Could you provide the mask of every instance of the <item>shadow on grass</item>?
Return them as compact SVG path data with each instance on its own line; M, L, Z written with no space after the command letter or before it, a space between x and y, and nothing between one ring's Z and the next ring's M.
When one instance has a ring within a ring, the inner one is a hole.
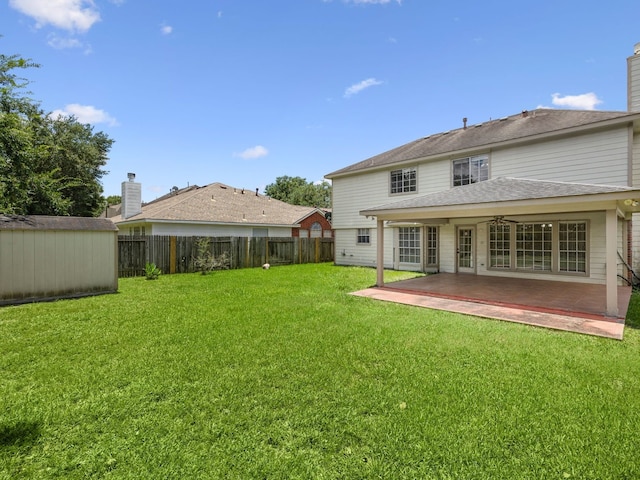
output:
M13 447L21 447L33 445L40 436L41 432L41 427L39 422L34 422L20 421L12 424L0 424L0 448Z
M627 313L625 321L625 326L631 328L636 329L640 329L640 290L634 289L631 296Z

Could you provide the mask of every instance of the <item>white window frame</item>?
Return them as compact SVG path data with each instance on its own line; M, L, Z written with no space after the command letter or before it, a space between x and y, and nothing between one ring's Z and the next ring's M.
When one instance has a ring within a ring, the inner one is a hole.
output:
M452 186L454 187L472 184L488 180L489 178L489 156L485 154L452 160ZM466 174L462 173L457 173L456 170L462 170L466 168ZM458 175L459 179L456 179L456 175Z
M421 236L420 234L421 228L416 226L409 227L399 227L398 234L398 257L399 263L410 264L420 264L421 258Z
M488 261L487 266L488 270L506 271L583 276L588 276L590 267L590 225L588 220L559 220L555 221L544 221L526 222L509 225L490 225L487 231L487 251ZM502 232L509 232L509 239L499 238L493 234L498 226ZM562 230L571 226L577 228L575 236L565 235ZM508 257L508 261L496 262L495 258L503 258ZM523 232L527 225L532 226L530 232ZM530 260L523 264L522 260L526 257ZM569 268L571 264L575 268Z
M310 227L310 238L321 238L322 236L322 225L318 222L314 222Z
M417 192L417 167L407 167L390 171L389 178L389 189L390 195L397 195Z
M489 267L494 269L507 270L512 269L512 251L511 240L513 236L512 225L508 224L506 225L490 225L489 228L488 254L489 262Z
M370 245L370 229L368 228L358 228L356 232L356 244L359 245Z
M562 221L558 223L558 268L560 272L571 274L586 274L588 270L588 257L589 253L588 240L588 226L586 221ZM582 264L582 269L578 268ZM571 266L575 268L568 268ZM575 233L575 235L570 234Z
M433 267L439 265L439 255L438 251L439 235L439 230L437 226L427 226L425 230L426 243L425 248L425 265L429 267Z

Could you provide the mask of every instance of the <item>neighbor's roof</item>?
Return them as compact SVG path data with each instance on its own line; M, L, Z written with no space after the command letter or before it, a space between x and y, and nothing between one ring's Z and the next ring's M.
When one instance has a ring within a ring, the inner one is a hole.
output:
M104 218L82 217L58 216L52 216L30 215L26 216L16 215L6 215L0 214L0 229L5 230L56 230L79 231L117 231L117 227L108 219Z
M639 119L638 111L634 113L615 111L590 111L543 109L537 109L507 117L428 136L414 141L328 174L326 178L407 162L455 152L461 152L491 147L506 142L533 140L536 136L567 133L576 128L590 126L594 127L603 126L612 121L631 121Z
M501 202L531 200L616 193L638 193L640 189L628 187L559 182L503 177L497 178L468 185L455 187L447 190L387 204L360 211L362 215L385 211L407 209L472 205Z
M259 194L254 191L236 188L220 183L213 183L203 187L192 187L180 190L162 197L142 206L142 213L125 219L118 215L110 219L116 224L124 222L142 222L165 221L210 223L295 226L302 220L319 209L312 207L291 205L281 201Z

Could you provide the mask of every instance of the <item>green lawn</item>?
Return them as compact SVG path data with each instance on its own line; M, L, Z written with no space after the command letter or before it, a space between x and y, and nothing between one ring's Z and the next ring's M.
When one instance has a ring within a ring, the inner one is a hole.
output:
M379 478L392 479L640 479L640 330L628 324L623 342L375 301L347 294L375 283L375 270L322 264L168 276L152 281L139 278L121 280L118 294L74 300L0 308L0 478L325 479ZM640 300L635 293L629 316L640 318ZM387 272L387 280L408 276L398 272Z

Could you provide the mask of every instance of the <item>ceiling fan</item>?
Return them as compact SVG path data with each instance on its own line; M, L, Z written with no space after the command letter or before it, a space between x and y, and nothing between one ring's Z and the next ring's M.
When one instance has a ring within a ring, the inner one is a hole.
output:
M502 215L495 215L491 220L487 220L479 223L486 223L492 225L507 225L513 223L519 223L519 222L515 220L507 219Z

